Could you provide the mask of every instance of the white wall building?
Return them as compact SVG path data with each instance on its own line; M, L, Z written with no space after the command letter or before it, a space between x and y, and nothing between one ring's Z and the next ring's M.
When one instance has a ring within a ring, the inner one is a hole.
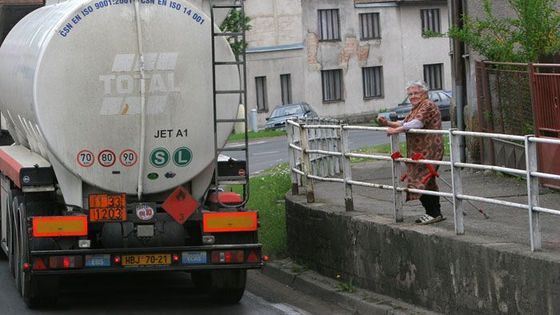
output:
M258 109L258 125L263 126L266 118L275 106L280 104L297 102L305 100L305 83L303 75L304 61L304 51L302 29L301 0L246 0L245 5L246 14L251 18L252 29L246 33L248 43L247 56L247 85L248 109Z
M451 68L449 54L449 40L445 37L435 37L423 36L424 32L444 33L448 31L448 13L446 0L250 0L245 1L247 15L251 17L252 29L247 33L248 47L248 110L259 109L258 122L261 127L270 111L278 104L302 101L308 102L322 116L344 118L348 119L370 117L380 110L393 107L404 99L404 87L408 81L421 79L427 81L433 89L451 90Z
M449 42L447 38L422 36L425 30L444 34L448 29L448 18L446 1L420 1L410 0L390 1L362 0L348 1L326 0L303 0L303 17L306 40L305 45L307 60L305 75L306 81L306 100L316 108L320 115L350 118L354 116L367 116L385 108L393 107L404 99L404 87L408 81L422 79L428 82L432 89L451 89Z

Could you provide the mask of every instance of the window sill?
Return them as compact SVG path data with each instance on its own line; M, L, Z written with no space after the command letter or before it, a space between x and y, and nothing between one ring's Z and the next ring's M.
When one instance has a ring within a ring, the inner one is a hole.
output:
M322 103L325 104L343 103L344 103L344 99L339 99L341 100L323 100Z
M369 100L384 99L384 96L382 95L380 96L375 96L363 97L363 100Z

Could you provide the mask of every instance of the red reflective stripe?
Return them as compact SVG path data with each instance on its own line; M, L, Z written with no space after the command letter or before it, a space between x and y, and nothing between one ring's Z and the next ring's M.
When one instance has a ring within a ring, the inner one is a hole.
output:
M203 213L203 231L207 233L216 232L230 232L253 231L257 231L257 212L234 212L212 213ZM243 222L244 218L248 221Z
M32 217L32 232L34 237L45 237L68 236L88 236L88 227L87 216L83 215L78 216L64 216L42 217ZM60 225L56 226L57 222L59 224L67 223L74 224L76 225L67 226ZM66 227L67 231L63 231Z
M16 186L21 188L20 176L20 172L23 166L3 150L0 150L0 171L8 177L14 182Z

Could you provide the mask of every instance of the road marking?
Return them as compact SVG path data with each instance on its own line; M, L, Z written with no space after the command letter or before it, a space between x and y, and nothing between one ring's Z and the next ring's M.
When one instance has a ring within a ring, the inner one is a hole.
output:
M273 154L279 153L282 151L265 151L267 152L263 152L253 153L254 156L258 156L262 155Z

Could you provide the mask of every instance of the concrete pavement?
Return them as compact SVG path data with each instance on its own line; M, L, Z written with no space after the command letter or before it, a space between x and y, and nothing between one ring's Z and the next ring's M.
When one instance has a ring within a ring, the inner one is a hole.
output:
M296 264L290 259L281 259L283 260L268 262L263 269L263 274L283 284L301 292L314 296L322 300L331 302L355 314L382 315L436 315L436 313L408 303L393 298L356 287L350 283L342 282L338 280L323 276L303 266Z

